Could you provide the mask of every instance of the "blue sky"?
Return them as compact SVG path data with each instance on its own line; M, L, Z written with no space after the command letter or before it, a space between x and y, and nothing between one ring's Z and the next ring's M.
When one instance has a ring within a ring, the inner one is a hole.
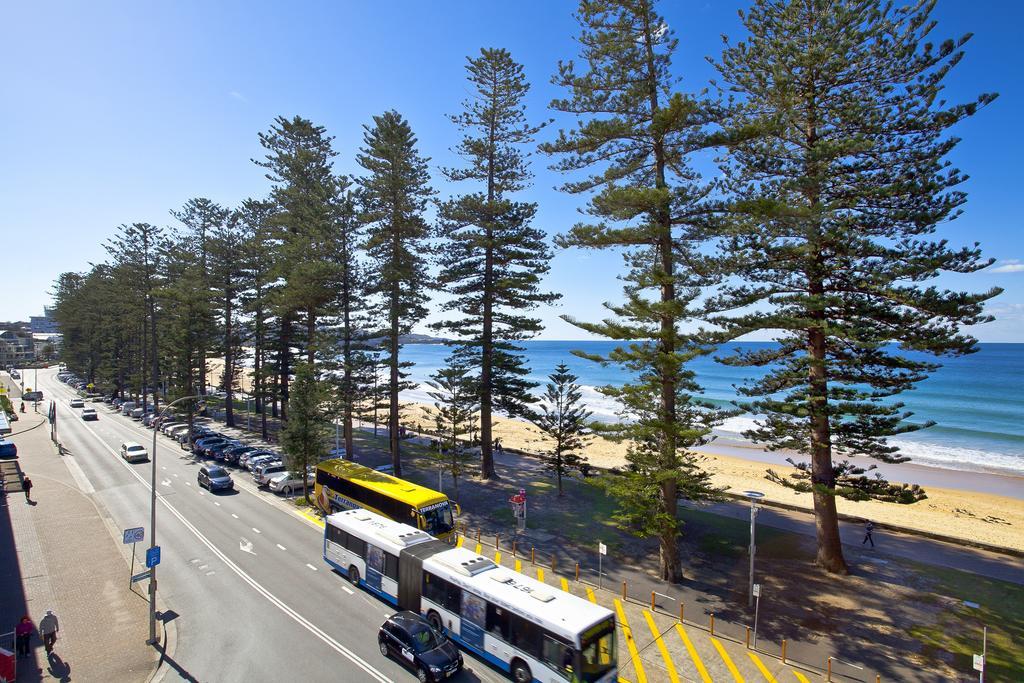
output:
M338 171L352 173L364 123L394 107L409 119L433 168L455 162L450 152L459 135L446 118L467 94L463 60L484 46L505 47L523 64L533 87L528 103L534 120L551 117L546 104L560 92L548 82L559 60L575 56L573 2L529 0L521 2L231 2L118 3L114 2L10 3L0 33L0 57L5 67L0 112L0 233L3 237L7 288L0 302L0 319L24 319L41 311L54 278L62 271L83 270L106 257L101 245L122 222L172 223L168 211L199 195L229 205L268 192L268 183L250 158L262 156L256 134L267 129L275 115L301 115L325 126L335 138ZM1018 129L1024 96L1019 42L1024 10L1018 2L939 0L937 38L974 32L964 60L947 81L950 99L969 98L982 91L1001 92L995 104L954 131L964 139L951 159L969 175L970 200L963 217L939 230L953 245L979 240L997 268L968 276L944 276L939 283L951 288L981 290L997 284L1007 291L989 305L998 320L975 331L983 341L1024 341L1024 240L1018 204L1024 143ZM601 302L620 299L619 256L571 251L557 254L547 285L564 295L559 306L542 311L548 339L575 339L585 335L556 317L565 312L588 320L602 315ZM674 66L688 90L703 87L714 74L704 58L721 52L721 35L742 36L736 11L747 2L678 0L660 5L681 43ZM547 158L534 156L536 183L524 196L540 204L537 225L552 235L570 227L583 201L554 189L563 179L547 168ZM437 179L443 197L451 191Z

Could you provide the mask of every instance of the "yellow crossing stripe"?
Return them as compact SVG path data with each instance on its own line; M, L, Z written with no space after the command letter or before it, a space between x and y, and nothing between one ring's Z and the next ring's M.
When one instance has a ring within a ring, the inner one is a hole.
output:
M563 578L560 578L561 588L562 590L566 592L570 592L568 584L567 579Z
M703 683L713 683L712 679L709 675L703 663L685 630L678 622L675 627L698 671L702 679Z
M621 625L628 649L637 677L637 683L647 683L647 679L640 659L638 650L621 603L619 599L615 597L614 602L619 622Z
M800 683L810 683L809 679L800 672L793 669L793 673Z
M478 556L482 554L482 544L478 542L475 547L475 552Z
M722 658L736 683L745 683L744 679L726 651L718 639L711 637L711 642Z
M643 610L643 614L650 630L655 639L657 647L665 663L666 667L671 683L679 683L679 679L670 655L659 631L651 615L647 610Z
M515 561L515 571L517 572L521 572L521 560L517 559Z
M544 569L539 567L538 567L536 571L537 575L537 579L542 582L544 582Z
M589 587L586 587L587 598L591 602L595 604L597 603L596 597L593 590Z
M748 652L749 656L754 663L768 682L769 683L778 683L777 681L758 656L752 652Z
M501 553L500 551L496 551L494 557L494 562L499 565L501 564Z
M464 536L459 535L456 543L456 547L463 547L464 541L465 540Z

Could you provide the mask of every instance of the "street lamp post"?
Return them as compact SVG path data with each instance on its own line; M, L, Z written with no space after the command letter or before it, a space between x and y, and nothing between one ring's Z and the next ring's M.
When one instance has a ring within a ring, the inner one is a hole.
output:
M757 501L764 497L765 493L749 490L742 493L751 501L750 516L750 534L749 557L748 601L748 608L753 606L754 602L754 569L756 549L756 519L758 512Z
M152 466L151 471L151 549L156 548L156 463L157 435L159 428L155 427L153 431L153 441L151 455ZM149 590L150 609L149 636L146 644L155 645L158 641L156 634L156 605L155 601L157 589L157 566L150 567ZM160 422L171 407L183 401L201 398L201 396L195 395L180 398L166 405L158 417Z

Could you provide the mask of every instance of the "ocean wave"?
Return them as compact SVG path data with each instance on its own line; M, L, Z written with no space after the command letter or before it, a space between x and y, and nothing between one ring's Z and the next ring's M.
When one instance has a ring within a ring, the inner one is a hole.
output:
M1016 475L1024 475L1024 456L963 447L908 440L901 438L891 438L888 443L899 448L901 454L911 458L914 463L939 467L949 469L988 472L994 471Z

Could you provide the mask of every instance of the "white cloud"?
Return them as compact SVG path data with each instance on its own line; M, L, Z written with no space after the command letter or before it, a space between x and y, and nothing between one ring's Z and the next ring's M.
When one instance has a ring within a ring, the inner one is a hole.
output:
M243 102L248 102L247 98L241 93L235 90L232 90L227 94L232 98L238 101Z
M1024 272L1024 262L1018 259L1005 259L1001 263L987 272L992 273L1005 273Z

